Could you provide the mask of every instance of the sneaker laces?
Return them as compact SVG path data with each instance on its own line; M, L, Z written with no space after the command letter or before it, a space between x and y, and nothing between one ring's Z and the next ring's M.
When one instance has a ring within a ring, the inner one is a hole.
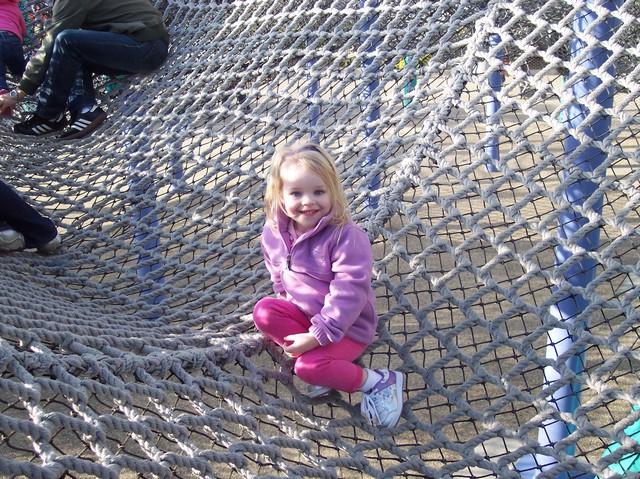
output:
M373 426L375 418L376 424L380 424L381 422L380 416L377 407L377 403L381 400L375 395L364 394L362 398L361 407L361 411Z

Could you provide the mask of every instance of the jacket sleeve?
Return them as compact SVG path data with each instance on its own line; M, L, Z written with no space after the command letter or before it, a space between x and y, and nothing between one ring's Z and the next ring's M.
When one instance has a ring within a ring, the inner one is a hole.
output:
M339 240L331 253L332 269L334 276L329 286L329 293L325 296L324 305L320 313L311 318L312 325L310 331L323 347L330 342L338 342L344 337L345 333L361 315L369 297L373 264L373 254L371 245L367 235L357 227L346 228L340 233Z
M274 292L278 295L283 295L284 290L281 279L281 272L279 267L274 263L272 259L275 249L271 247L277 239L273 234L269 226L265 225L261 238L261 244L265 265L270 274Z
M49 25L41 46L36 53L32 56L27 65L19 84L19 88L28 95L33 95L43 81L47 71L56 37L62 31L68 29L77 29L81 28L85 21L87 14L86 10L83 6L85 2L80 2L65 0L57 0L53 6L52 19L51 24Z

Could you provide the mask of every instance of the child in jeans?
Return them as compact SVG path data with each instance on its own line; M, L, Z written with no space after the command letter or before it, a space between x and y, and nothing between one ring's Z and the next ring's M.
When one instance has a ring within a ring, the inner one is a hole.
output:
M22 76L26 63L23 53L23 43L24 37L27 33L25 20L18 4L18 0L0 0L0 95L9 93L9 87L7 81L6 74L7 70L18 78ZM5 108L0 114L7 115L11 115L11 108Z
M372 423L382 427L394 427L400 419L403 402L403 374L397 371L365 369L353 363L374 339L378 320L375 310L376 299L371 284L373 253L368 237L350 218L347 201L333 160L324 149L314 143L301 143L278 150L273 159L266 188L265 201L267 221L262 233L261 242L266 266L270 273L276 297L265 297L255 305L253 316L257 328L268 338L280 345L286 354L295 360L294 372L306 385L311 397L323 396L333 389L350 393L362 391L361 411Z
M20 251L24 249L36 248L40 253L51 254L57 251L61 244L61 238L54 223L50 219L43 216L30 205L15 191L0 179L0 252Z
M48 135L63 130L60 139L71 140L85 137L97 129L106 119L107 113L98 106L93 83L93 74L108 75L149 73L160 67L166 60L168 54L169 36L162 13L148 0L55 0L40 48L31 56L17 85L9 94L0 94L0 111L14 107L27 96L38 92L38 101L34 114L26 120L13 126L14 132L22 135L39 136Z

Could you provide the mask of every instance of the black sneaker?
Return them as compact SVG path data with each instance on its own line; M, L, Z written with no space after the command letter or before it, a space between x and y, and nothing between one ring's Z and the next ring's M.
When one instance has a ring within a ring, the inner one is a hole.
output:
M91 133L101 125L107 119L107 114L95 104L90 111L76 115L71 124L59 137L61 140L68 140L81 138Z
M34 136L41 136L50 134L63 129L67 124L67 120L64 114L61 114L60 117L54 120L47 120L35 115L23 122L14 125L14 132L20 134Z

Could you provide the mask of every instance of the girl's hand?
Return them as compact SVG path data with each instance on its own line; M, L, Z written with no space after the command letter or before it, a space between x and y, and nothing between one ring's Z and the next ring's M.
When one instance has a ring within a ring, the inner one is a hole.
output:
M319 346L319 343L312 333L300 333L287 336L284 339L286 342L283 349L286 354L291 357L296 357Z

